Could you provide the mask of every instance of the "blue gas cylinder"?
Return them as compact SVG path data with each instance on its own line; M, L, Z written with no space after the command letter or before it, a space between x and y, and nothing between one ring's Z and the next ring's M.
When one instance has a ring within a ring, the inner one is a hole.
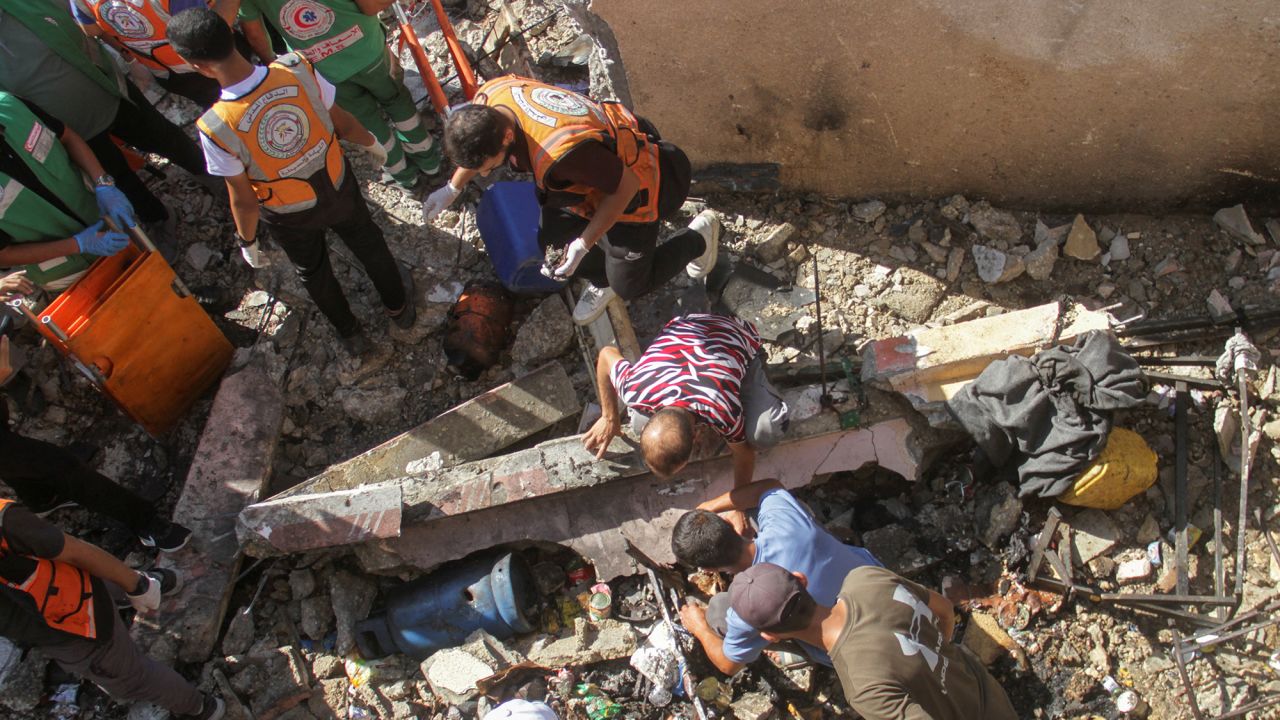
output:
M403 585L388 593L383 614L359 623L356 629L356 643L362 655L370 659L398 652L422 659L438 649L459 645L475 630L482 629L499 639L534 630L524 614L536 601L536 593L528 565L520 555L509 553L496 558L492 555L469 559Z
M527 294L549 293L559 290L564 284L543 276L540 271L543 261L543 253L537 241L541 209L536 197L534 184L530 182L498 182L491 186L482 197L477 210L477 225L496 274L503 284L512 292Z

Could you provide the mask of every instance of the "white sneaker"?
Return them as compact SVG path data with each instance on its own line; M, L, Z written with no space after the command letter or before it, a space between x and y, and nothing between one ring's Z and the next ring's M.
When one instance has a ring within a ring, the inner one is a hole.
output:
M585 325L589 324L599 317L606 309L608 303L616 297L615 291L611 287L598 288L588 282L585 288L581 294L573 312L573 321L579 325Z
M687 274L694 279L704 278L714 267L717 259L719 239L722 231L722 226L716 214L710 210L704 210L690 223L689 228L702 235L706 244L706 248L701 256L689 263L686 268Z

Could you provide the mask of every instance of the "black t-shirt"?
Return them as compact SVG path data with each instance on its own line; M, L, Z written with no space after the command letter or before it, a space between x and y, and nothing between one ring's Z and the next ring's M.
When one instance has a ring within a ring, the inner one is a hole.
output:
M7 142L0 142L0 171L16 180L29 189L37 193L52 204L70 214L63 201L38 180L26 163ZM64 134L65 126L62 122L32 103L20 98L18 99L47 127L59 138ZM0 229L0 250L12 243L12 237Z
M65 537L60 529L33 514L20 505L12 504L0 511L0 535L9 546L9 551L0 555L0 577L20 581L29 576L37 562L31 558L55 558L64 551ZM0 634L21 646L27 647L59 644L74 636L52 628L47 625L30 595L0 583ZM109 640L114 624L110 614L116 610L101 580L95 577L92 580L94 609L97 620L99 642Z

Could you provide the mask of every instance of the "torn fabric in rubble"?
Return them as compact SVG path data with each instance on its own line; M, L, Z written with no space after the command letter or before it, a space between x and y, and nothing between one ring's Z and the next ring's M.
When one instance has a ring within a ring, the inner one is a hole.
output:
M1005 474L1016 475L1020 495L1055 496L1066 490L1079 473L1102 452L1111 427L1112 410L1136 406L1147 395L1148 383L1136 361L1129 356L1110 333L1095 330L1080 337L1074 346L1060 346L1044 350L1030 358L1015 355L992 363L973 381L946 403L950 412L966 429L990 461Z

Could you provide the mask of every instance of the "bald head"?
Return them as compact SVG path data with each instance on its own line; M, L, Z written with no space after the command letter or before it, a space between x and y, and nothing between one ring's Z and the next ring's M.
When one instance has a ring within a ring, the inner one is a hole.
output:
M694 432L693 415L687 411L679 408L666 408L655 413L644 428L640 441L641 449L645 462L652 471L662 477L668 477L678 472L688 461L692 451Z

